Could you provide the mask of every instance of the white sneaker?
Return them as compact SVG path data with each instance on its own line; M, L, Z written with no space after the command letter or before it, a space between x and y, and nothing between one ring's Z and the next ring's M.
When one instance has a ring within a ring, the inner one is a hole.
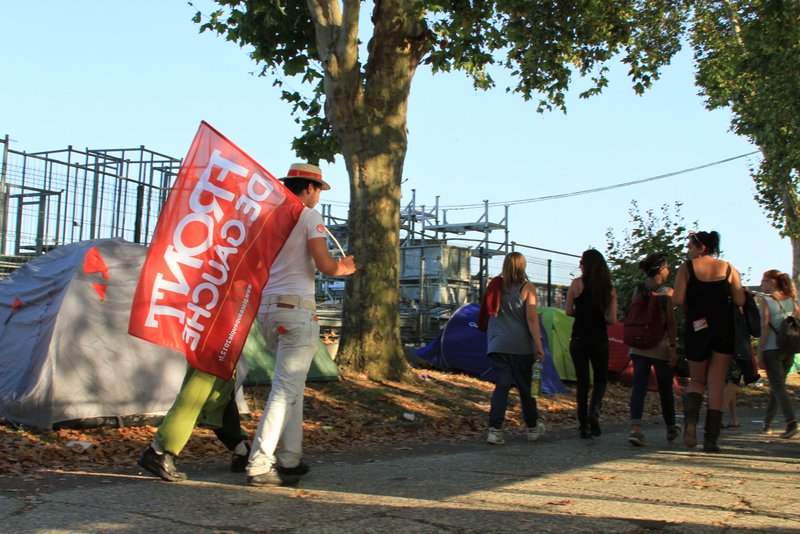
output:
M490 426L489 429L486 441L490 444L498 445L506 443L503 437L503 431L500 429L496 429Z
M527 428L527 438L529 442L535 441L545 433L545 426L540 420L535 428Z

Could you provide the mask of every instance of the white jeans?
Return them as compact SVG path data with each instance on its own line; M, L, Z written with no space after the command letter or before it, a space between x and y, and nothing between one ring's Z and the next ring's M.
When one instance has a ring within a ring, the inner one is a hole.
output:
M303 416L303 401L306 378L319 342L319 323L314 311L303 308L287 309L271 303L266 314L259 314L258 319L262 335L275 356L275 366L271 390L254 438L246 474L253 476L265 473L276 463L284 467L296 467L302 458Z

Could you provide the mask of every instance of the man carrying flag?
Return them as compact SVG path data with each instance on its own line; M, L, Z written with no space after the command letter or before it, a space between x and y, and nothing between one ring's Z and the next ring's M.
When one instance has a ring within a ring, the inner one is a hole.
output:
M263 290L258 319L262 334L276 358L271 390L254 439L247 471L249 484L254 486L295 484L310 468L302 461L303 415L303 400L306 377L319 341L319 326L314 297L315 291L314 280L315 268L329 276L348 276L356 271L353 255L337 260L330 255L321 214L314 209L319 201L321 191L331 189L323 179L320 167L308 164L293 164L282 183L306 206L270 269L268 282Z
M138 459L139 466L167 481L185 480L187 476L176 469L175 460L190 438L195 424L205 424L214 429L220 439L233 454L232 470L245 471L249 452L234 398L235 370L251 325L258 312L258 296L264 288L272 265L305 208L303 204L258 163L205 122L202 122L163 208L140 276L131 310L129 334L183 352L189 365L182 387L149 446Z

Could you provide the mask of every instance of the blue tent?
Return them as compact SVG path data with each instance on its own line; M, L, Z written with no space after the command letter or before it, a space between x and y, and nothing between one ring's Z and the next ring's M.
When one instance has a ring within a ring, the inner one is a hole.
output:
M415 354L427 361L439 370L461 372L488 381L495 381L490 358L486 354L487 345L486 333L477 329L477 322L479 306L475 304L465 304L456 310L437 338L427 345L416 350ZM543 343L545 350L545 360L542 379L542 392L550 394L571 392L563 384L556 370L551 354L546 330L542 326Z

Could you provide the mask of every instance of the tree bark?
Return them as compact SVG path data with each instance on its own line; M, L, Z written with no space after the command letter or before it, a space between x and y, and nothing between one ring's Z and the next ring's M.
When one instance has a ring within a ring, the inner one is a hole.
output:
M405 154L404 150L389 155L377 151L347 149L344 154L352 181L349 223L350 246L356 257L358 272L347 282L343 315L343 330L338 359L352 370L362 372L375 379L402 379L407 369L400 337L399 304L399 201L400 195L399 178Z
M800 284L800 223L799 208L797 194L797 189L794 185L792 176L800 176L800 169L794 169L787 173L786 180L787 185L784 190L783 211L785 219L785 224L784 229L790 240L792 248L792 278L796 284Z
M373 379L403 379L408 370L400 337L399 290L399 245L401 178L407 147L407 108L411 81L422 56L427 30L421 15L412 11L413 2L406 0L381 0L375 3L375 28L369 46L369 58L363 72L358 57L358 38L359 0L345 0L341 14L330 2L308 0L315 23L318 46L325 70L326 117L339 141L350 179L349 252L354 255L358 270L347 282L346 286L338 360L353 371L364 372Z

